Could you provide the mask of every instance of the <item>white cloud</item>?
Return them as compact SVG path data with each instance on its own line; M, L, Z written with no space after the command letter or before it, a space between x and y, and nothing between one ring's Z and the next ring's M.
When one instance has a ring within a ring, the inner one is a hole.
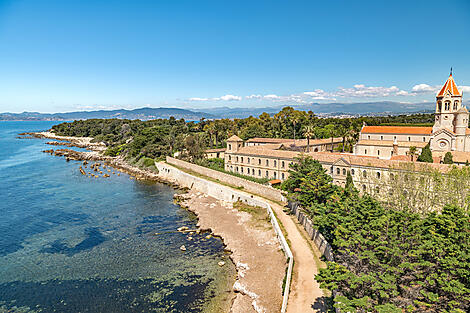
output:
M227 94L229 95L225 95L219 98L216 98L213 100L233 101L240 101L242 97L233 95Z
M339 97L343 97L347 98L352 97L385 97L392 96L403 95L403 91L401 91L398 87L394 86L389 87L373 86L366 86L363 84L356 84L351 88L347 88L339 87L337 91L333 93Z
M194 97L187 99L190 101L239 101L243 98L242 97L228 94L220 97L210 98L206 98Z
M418 84L412 87L412 93L426 93L435 92L439 91L440 87L438 86L431 86L427 84L421 83L423 84Z
M458 87L459 90L463 92L470 92L470 86L462 86Z
M274 94L270 94L263 96L264 99L271 100L277 100L281 98L281 97L278 96Z
M247 96L244 98L249 99L259 99L263 98L263 96L258 94L254 94Z

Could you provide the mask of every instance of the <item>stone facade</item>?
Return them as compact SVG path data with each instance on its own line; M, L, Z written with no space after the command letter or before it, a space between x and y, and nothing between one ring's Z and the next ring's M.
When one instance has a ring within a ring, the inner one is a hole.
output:
M375 156L386 159L390 159L397 155L401 156L410 154L410 147L416 147L416 154L420 153L421 149L429 143L431 150L439 155L446 152L470 152L470 129L468 129L469 117L469 113L466 107L462 103L462 95L456 85L451 73L448 79L436 97L435 123L433 127L368 126L364 125L361 131L359 140L354 149L355 155L368 155Z

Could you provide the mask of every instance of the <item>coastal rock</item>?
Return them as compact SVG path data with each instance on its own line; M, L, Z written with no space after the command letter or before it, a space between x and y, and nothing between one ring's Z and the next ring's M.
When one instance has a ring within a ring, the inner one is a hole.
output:
M186 245L182 245L180 248L181 251L186 251L187 250L185 246Z
M225 262L224 261L220 261L219 263L218 261L218 265L221 267L225 265Z

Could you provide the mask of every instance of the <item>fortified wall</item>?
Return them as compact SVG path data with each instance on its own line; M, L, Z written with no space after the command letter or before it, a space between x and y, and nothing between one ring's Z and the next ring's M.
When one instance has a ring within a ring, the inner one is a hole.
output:
M277 201L285 201L285 198L281 192L281 191L272 187L253 182L248 180L218 171L201 166L190 163L177 159L171 157L167 157L166 162L175 166L190 170L208 177L219 180L220 182L236 186L237 187L242 187L248 192L260 195L270 200Z

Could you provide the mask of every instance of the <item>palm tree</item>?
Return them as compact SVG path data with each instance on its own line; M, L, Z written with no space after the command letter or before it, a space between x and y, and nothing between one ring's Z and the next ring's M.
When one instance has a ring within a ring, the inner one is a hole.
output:
M303 136L307 138L307 152L310 152L310 138L312 138L315 134L314 130L314 126L309 124L310 125L305 125L303 128Z
M414 157L417 153L417 148L414 146L410 146L409 149L409 155L411 156L411 160L412 162L414 161Z

